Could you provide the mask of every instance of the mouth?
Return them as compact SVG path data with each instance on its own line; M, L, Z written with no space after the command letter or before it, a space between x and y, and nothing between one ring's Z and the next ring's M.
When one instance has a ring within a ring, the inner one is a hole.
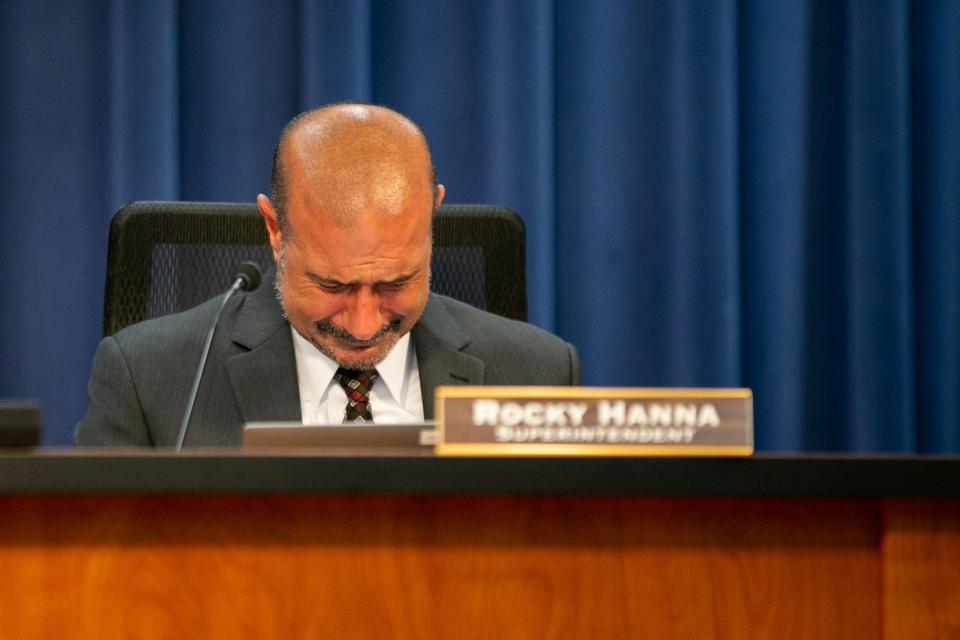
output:
M375 334L364 340L360 340L342 328L331 324L327 322L319 322L315 324L318 331L332 337L341 348L352 351L363 351L378 346L388 334L395 333L399 331L400 320L393 320L382 326Z
M377 341L369 340L361 342L354 342L339 340L343 348L350 350L356 350L358 351L368 349L377 345L380 341L379 338Z

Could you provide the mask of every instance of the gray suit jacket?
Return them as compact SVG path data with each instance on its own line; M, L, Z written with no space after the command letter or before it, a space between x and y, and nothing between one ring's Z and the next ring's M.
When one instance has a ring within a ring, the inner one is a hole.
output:
M95 355L88 390L88 410L74 432L77 445L174 447L207 331L222 301L220 296L189 311L136 324L102 340ZM295 358L289 324L284 319L268 278L256 292L236 295L224 310L214 338L184 446L201 447L238 446L244 421L300 421L301 415ZM536 327L484 312L444 296L431 294L426 308L411 333L418 360L425 418L433 418L434 390L438 385L574 385L580 383L579 359L575 347Z

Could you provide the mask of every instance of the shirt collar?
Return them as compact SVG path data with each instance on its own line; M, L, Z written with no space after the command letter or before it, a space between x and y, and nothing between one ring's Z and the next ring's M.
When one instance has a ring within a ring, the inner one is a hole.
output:
M304 358L305 370L309 370L312 380L306 381L309 387L317 390L325 395L325 390L329 388L339 367L337 363L321 352L311 343L300 335L291 325L296 358ZM407 371L408 354L410 347L410 333L406 332L398 341L384 359L376 368L379 375L378 382L382 380L393 399L402 404L404 384Z
M404 384L407 371L408 352L410 347L410 333L406 332L398 341L380 364L376 367L382 381L383 381L394 400L402 405Z

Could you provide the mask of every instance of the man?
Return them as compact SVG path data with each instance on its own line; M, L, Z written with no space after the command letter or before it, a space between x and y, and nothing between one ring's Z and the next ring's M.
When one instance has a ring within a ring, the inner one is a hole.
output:
M269 235L277 268L257 291L238 295L224 308L199 390L184 446L236 446L244 421L365 422L405 422L432 418L434 388L450 384L568 385L580 383L579 360L573 346L531 325L504 319L430 292L431 214L444 198L444 186L438 185L426 139L412 121L387 108L362 104L339 104L298 115L282 132L274 158L272 200L261 194L256 201ZM88 392L88 410L74 434L78 445L174 446L204 339L223 297L188 311L131 326L102 341L95 356Z

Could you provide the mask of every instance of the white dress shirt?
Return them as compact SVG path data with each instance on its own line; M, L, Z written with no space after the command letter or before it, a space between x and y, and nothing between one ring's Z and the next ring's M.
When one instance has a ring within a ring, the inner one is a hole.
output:
M415 351L412 347L409 332L400 339L382 362L376 368L379 374L370 393L370 408L374 424L391 424L421 422L424 418L420 381ZM297 370L302 418L303 425L342 424L348 400L346 394L333 377L340 366L317 349L291 326Z

